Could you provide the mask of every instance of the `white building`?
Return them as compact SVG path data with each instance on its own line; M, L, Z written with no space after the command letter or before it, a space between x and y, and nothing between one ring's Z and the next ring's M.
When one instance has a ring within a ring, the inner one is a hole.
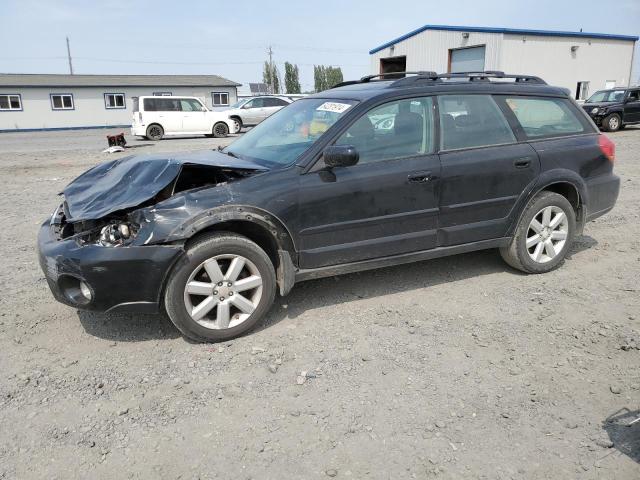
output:
M70 75L45 74L0 74L0 131L48 130L78 128L125 127L131 125L133 98L144 95L177 95L198 97L210 108L214 109L232 104L237 101L237 88L240 84L215 75Z
M458 26L426 25L369 51L372 74L386 73L394 71L420 71L453 72L495 70L507 73L537 75L550 84L569 89L577 99L584 99L597 90L630 85L635 44L639 38L634 36L589 33Z

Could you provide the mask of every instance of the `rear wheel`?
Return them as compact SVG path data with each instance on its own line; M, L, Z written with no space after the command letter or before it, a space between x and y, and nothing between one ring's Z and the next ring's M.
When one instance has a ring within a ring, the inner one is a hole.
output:
M147 127L146 133L146 137L150 140L154 141L158 141L161 140L164 134L164 130L163 129L160 125L156 124L152 124Z
M573 207L565 197L553 192L544 191L534 197L526 207L509 246L500 249L501 256L511 266L519 270L529 273L545 273L554 269L562 263L572 243L575 232L575 213Z
M172 322L185 336L200 342L213 342L231 339L247 332L267 313L274 300L276 288L275 270L267 254L257 245L245 237L230 233L219 233L202 238L189 247L183 260L175 267L170 276L165 294L165 307Z
M622 124L620 116L617 114L611 114L603 119L602 124L603 130L610 132L614 132L620 129Z
M226 137L229 133L229 128L227 124L223 122L217 122L213 127L212 132L214 136L214 137L219 138Z

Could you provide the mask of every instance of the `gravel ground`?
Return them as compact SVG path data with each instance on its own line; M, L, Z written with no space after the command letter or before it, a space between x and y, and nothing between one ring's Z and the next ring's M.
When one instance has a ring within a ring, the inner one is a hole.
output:
M107 131L0 134L1 218L0 325L0 478L23 479L127 478L190 479L320 479L328 477L362 479L446 478L457 479L640 479L640 423L628 428L606 419L623 408L638 413L640 403L640 127L610 135L618 145L617 171L624 185L615 211L589 224L563 268L543 276L524 276L506 267L494 250L298 284L287 298L279 299L264 323L254 333L224 344L202 345L184 341L164 316L84 314L53 301L34 254L37 228L58 203L56 195L66 183L92 165L112 157L101 153ZM191 138L149 142L130 140L134 153L215 148L218 140Z

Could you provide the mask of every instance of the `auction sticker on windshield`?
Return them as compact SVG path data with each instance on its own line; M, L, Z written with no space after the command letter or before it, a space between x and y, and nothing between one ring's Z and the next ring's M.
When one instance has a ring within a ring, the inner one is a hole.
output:
M331 102L326 102L315 109L318 111L325 111L337 113L342 113L352 106L350 104Z

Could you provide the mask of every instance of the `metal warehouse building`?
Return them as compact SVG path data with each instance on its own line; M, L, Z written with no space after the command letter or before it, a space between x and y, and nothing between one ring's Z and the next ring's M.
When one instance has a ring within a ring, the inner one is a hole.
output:
M631 77L635 44L639 37L631 36L591 33L456 26L426 25L371 50L371 73L376 74L397 71L419 71L454 72L494 70L539 76L550 84L568 88L576 99L583 100L597 90L633 84Z
M69 75L47 74L0 74L0 131L43 130L74 128L125 127L131 125L133 97L148 95L178 95L199 97L210 108L222 107L237 102L237 88L240 84L215 75Z

